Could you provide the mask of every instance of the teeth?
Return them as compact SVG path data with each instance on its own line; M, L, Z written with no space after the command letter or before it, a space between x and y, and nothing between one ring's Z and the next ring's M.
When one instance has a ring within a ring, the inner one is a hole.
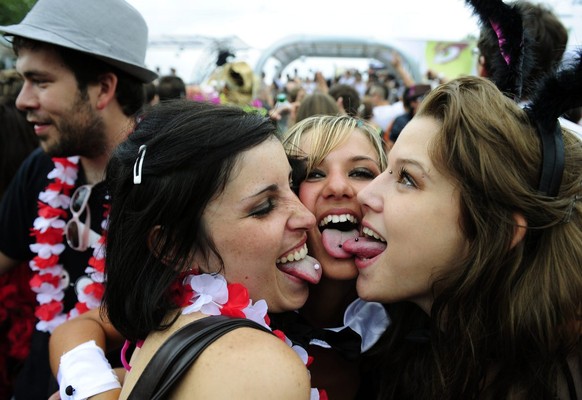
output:
M380 236L375 232L369 228L368 227L364 227L362 231L363 234L367 236L373 237L373 238L382 242L386 242L386 240Z
M278 264L284 264L288 262L297 261L305 258L308 252L307 248L307 244L304 244L301 249L297 250L286 255L276 260L277 265Z
M325 217L320 221L319 226L321 227L325 226L331 222L334 223L346 222L348 221L352 223L357 224L358 222L357 218L350 214L343 214L339 215L329 215Z

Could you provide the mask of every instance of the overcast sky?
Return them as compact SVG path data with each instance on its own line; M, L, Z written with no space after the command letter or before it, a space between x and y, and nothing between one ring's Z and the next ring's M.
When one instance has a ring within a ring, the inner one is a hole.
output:
M360 1L298 0L283 1L273 0L215 0L203 1L181 0L129 0L144 16L150 28L150 35L154 37L163 34L198 34L212 36L227 36L235 34L253 47L266 47L278 38L291 34L322 34L353 35L378 38L393 37L436 37L449 40L458 40L467 34L475 31L475 21L466 7L463 0L408 0Z
M287 1L273 0L128 0L145 18L149 26L150 40L166 35L182 36L189 35L200 35L219 38L235 35L252 48L260 50L265 49L281 38L291 35L330 35L363 37L381 41L389 41L397 39L409 39L454 41L461 40L469 35L478 33L477 20L466 6L464 0L385 0L381 1L293 0ZM569 12L575 3L577 12L582 9L582 0L547 0L560 13ZM164 61L150 58L150 63L171 63L175 53L167 53ZM579 17L582 21L582 12L578 12Z

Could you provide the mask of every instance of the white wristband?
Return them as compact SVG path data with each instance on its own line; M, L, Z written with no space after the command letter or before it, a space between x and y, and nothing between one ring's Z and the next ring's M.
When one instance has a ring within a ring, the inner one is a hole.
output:
M103 350L96 345L95 341L91 340L78 346L61 356L57 377L61 399L84 400L91 396L114 389L121 388L118 378L105 357Z

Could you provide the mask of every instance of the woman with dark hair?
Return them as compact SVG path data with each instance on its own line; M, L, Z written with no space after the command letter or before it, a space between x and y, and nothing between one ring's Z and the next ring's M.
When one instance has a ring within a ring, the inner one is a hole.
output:
M562 105L580 104L581 60L576 67L544 86L528 110L523 110L485 78L463 77L432 89L389 153L388 169L357 195L364 208L362 236L343 243L343 248L355 254L359 275L356 289L363 300L386 302L392 322L376 354L382 374L376 399L579 399L582 394L582 278L582 145L577 137L558 123ZM565 101L558 104L554 99L558 93Z
M100 386L92 394L119 396L119 384L105 382L115 380L115 374L90 372L85 380L80 372L81 363L90 353L92 368L100 363L102 351L92 341L104 348L106 333L114 328L126 339L141 344L133 353L120 397L126 399L156 351L174 332L195 321L217 314L251 319L264 327L268 327L267 308L274 313L301 308L308 296L308 283L317 283L321 275L320 266L306 252L307 231L316 222L291 189L291 168L272 122L256 113L247 113L240 108L185 101L170 101L150 109L127 140L116 149L108 165L106 177L112 200L108 226L106 267L107 283L103 299L103 318L112 322L110 326L85 314L59 327L51 336L51 354L61 358L60 368L53 356L53 369L60 376L61 398L74 390L85 390L84 385ZM239 328L228 333L209 346L172 390L172 397L216 399L231 398L251 398L306 399L319 397L316 390L310 390L309 374L302 360L286 343L275 336L257 329ZM105 376L103 385L92 382L96 376Z

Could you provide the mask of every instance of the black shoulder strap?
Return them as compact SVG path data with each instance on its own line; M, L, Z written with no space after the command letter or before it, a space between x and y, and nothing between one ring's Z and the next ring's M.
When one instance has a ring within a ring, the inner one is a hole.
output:
M172 388L174 384L188 369L202 352L213 342L225 333L240 327L249 327L270 332L268 329L251 320L240 318L232 318L220 315L203 318L185 326L177 331L166 340L154 355L139 378L129 395L128 400L163 399Z

